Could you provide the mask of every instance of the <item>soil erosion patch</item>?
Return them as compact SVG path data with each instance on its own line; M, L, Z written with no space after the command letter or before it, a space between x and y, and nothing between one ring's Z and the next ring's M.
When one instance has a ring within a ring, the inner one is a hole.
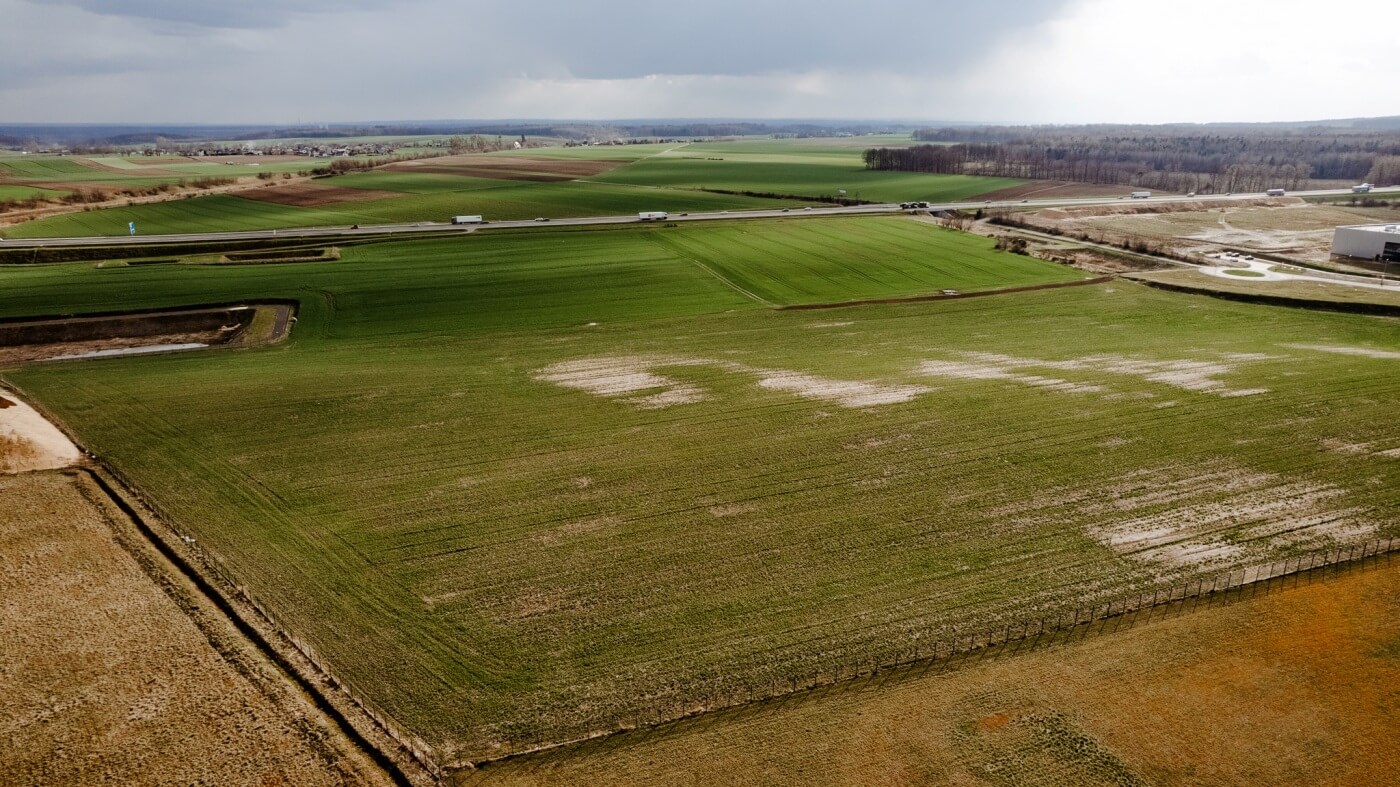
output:
M326 185L314 182L300 182L291 184L250 190L240 192L237 196L247 199L297 207L316 207L343 203L401 197L403 193L381 190L350 188Z
M466 156L453 156L397 163L383 168L390 171L414 172L515 180L540 181L558 181L599 175L629 162L608 160L566 160L527 158L523 157L470 155Z

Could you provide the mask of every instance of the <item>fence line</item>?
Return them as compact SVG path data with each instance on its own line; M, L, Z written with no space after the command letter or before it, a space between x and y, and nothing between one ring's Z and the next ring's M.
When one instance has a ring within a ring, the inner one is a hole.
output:
M1277 579L1387 556L1400 549L1400 538L1387 538L1311 552L1260 565L1232 568L1209 577L1201 577L1041 617L1002 624L998 627L937 637L929 645L916 641L892 656L880 657L858 664L836 663L832 667L775 679L767 692L744 686L689 698L674 698L659 705L619 712L608 727L568 731L560 730L556 736L547 736L542 728L530 739L504 742L505 753L488 758L444 764L448 768L472 767L597 740L648 727L654 727L702 715L848 682L896 668L948 660L963 655L1070 631L1093 623L1200 598L1221 595Z
M1390 555L1400 547L1399 538L1374 539L1354 545L1311 552L1260 565L1229 569L1222 573L1190 580L1033 619L1024 619L988 629L937 637L928 645L917 640L897 652L855 664L837 661L829 668L775 677L765 691L745 686L687 697L673 697L656 706L620 710L605 727L562 729L549 736L541 725L529 739L499 742L501 753L487 758L446 763L439 762L427 742L400 728L390 715L337 677L313 650L215 562L198 557L199 569L163 539L97 471L88 473L142 530L188 571L213 573L222 587L221 594L231 591L237 602L254 611L275 634L324 677L330 689L347 700L436 779L442 780L444 771L477 766L608 737L646 727L654 727L716 711L734 708L868 677L895 668L947 660L957 656L1073 630L1087 624L1230 591L1280 578ZM104 467L130 494L165 521L171 521L115 472Z

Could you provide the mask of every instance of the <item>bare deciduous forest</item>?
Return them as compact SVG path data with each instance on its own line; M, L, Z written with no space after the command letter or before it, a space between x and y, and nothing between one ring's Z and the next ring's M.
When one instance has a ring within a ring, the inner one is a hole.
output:
M1200 127L1155 127L1097 126L1093 127L993 127L922 129L913 133L916 140L929 143L900 148L874 148L864 151L865 166L871 169L1043 179L1126 185L1171 191L1207 193L1253 191L1271 188L1299 189L1342 181L1394 185L1400 183L1400 131L1344 127L1304 127L1295 129L1232 127L1225 131Z

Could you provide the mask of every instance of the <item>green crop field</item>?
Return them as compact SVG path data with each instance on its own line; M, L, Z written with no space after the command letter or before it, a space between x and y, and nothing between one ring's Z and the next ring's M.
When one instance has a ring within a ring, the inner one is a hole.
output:
M75 176L87 176L95 173L94 169L75 159L63 157L45 156L35 156L33 157L10 158L0 162L0 173L12 177L42 179L58 178L71 179Z
M127 222L134 221L142 234L247 230L298 227L411 222L421 220L445 221L458 214L481 214L489 220L529 219L539 216L557 217L626 214L654 208L685 212L770 207L795 203L692 191L571 182L544 183L396 173L371 173L329 180L330 184L389 190L386 186L422 188L421 192L372 200L343 202L319 207L298 207L228 195L214 195L61 215L4 228L4 237L21 238L127 234ZM459 181L460 190L440 189L444 177ZM425 179L427 185L413 186L406 181Z
M359 694L423 740L442 763L483 757L784 687L792 678L909 653L913 645L1320 547L1400 534L1399 336L1393 320L1250 305L1153 290L1129 281L959 300L808 311L777 311L755 298L787 304L1065 281L1074 271L989 250L989 242L899 217L474 235L346 248L339 262L300 266L0 266L0 315L67 313L277 297L301 300L300 320L289 342L275 347L35 365L3 372L131 482Z
M20 158L10 158L0 161L0 175L25 181L25 185L42 187L47 183L59 183L67 185L87 184L112 187L153 185L179 179L166 175L151 175L136 168L113 171L97 166L95 161L87 158L59 156L33 156Z
M447 220L452 215L479 214L491 220L624 214L647 210L682 212L794 206L836 197L843 187L847 197L866 201L961 200L1023 182L1009 179L866 171L859 154L870 144L898 144L897 138L856 137L836 139L749 139L727 142L537 148L488 154L493 158L620 161L621 166L595 176L560 182L535 182L438 173L385 170L358 173L317 181L325 186L398 192L405 196L304 207L263 202L230 195L212 195L177 201L104 209L37 220L5 229L3 237L26 238L125 234L128 222L135 221L141 233L159 234ZM151 166L182 177L237 176L305 168L306 163L269 161L261 171L239 164L153 162ZM138 177L144 168L125 161L113 171L88 170L83 180L110 185L152 185L163 180ZM733 192L788 195L782 199L763 199ZM68 159L51 158L45 160L79 167Z
M67 192L58 190L6 184L0 184L0 201L28 199L34 197L58 197Z
M923 200L937 202L957 201L1021 184L1024 180L866 170L861 155L865 148L890 142L857 137L847 140L760 140L725 143L700 143L680 146L593 178L599 181L640 185L661 185L720 190L801 195L815 197L835 197L842 188L850 198L876 202Z

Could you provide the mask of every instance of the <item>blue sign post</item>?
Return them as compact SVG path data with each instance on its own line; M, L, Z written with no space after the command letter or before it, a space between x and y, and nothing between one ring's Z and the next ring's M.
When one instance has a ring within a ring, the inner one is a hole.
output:
M136 226L134 221L130 221L128 225L129 233L130 236L134 236L136 233Z

